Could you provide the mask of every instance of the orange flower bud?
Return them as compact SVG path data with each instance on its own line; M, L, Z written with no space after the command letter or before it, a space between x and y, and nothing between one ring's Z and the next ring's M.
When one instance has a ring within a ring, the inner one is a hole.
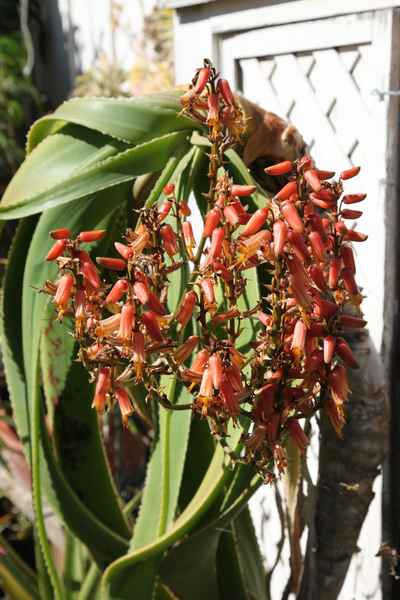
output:
M231 319L236 318L240 315L239 311L236 309L230 309L230 310L216 314L213 318L211 322L213 326L219 325L219 324L227 321Z
M238 185L234 184L231 188L231 192L232 196L243 197L247 197L253 194L256 190L256 186L254 185Z
M304 353L307 332L307 328L302 320L297 320L294 329L291 347L296 360L298 360Z
M144 325L149 336L154 340L159 342L163 342L163 339L157 317L155 313L151 311L147 311L142 314L141 320Z
M313 192L318 193L321 189L321 185L320 180L316 171L312 169L311 169L304 172L304 178L307 182Z
M172 183L168 183L164 186L163 191L164 195L166 195L168 196L173 194L175 190L175 185Z
M316 265L312 264L309 268L308 272L312 280L317 286L321 291L327 291L328 289L324 275L322 269Z
M347 290L350 295L354 296L358 295L358 288L357 284L355 280L354 274L351 269L345 268L344 267L341 274L343 281L345 289Z
M163 315L167 312L159 299L156 295L156 294L150 291L149 294L149 298L147 304L150 309L159 315Z
M367 322L364 320L362 318L347 314L341 314L338 318L338 325L343 328L357 329L365 327Z
M329 179L333 177L334 177L335 173L334 171L322 170L316 169L316 173L319 179L322 181Z
M149 301L149 290L148 285L147 285L141 281L136 281L133 286L133 291L138 300L144 305Z
M358 194L350 194L343 196L343 203L348 205L351 204L357 203L363 201L367 196L367 194L364 194L360 193Z
M293 165L291 161L287 160L285 161L284 161L268 167L264 169L265 173L266 173L271 176L276 176L283 175L288 173L293 169Z
M221 79L218 81L217 88L218 92L219 92L227 105L234 106L235 104L234 96L230 87L229 82L225 79Z
M274 198L281 201L286 200L293 194L297 193L297 182L295 181L291 181L285 185L275 196Z
M328 282L330 289L336 289L338 282L339 277L341 270L341 262L342 264L341 258L337 257L333 257L330 262Z
M293 249L294 254L301 260L305 262L309 260L310 256L304 238L301 234L294 231L289 231L288 236L288 240L291 244Z
M287 239L288 232L288 228L285 222L281 220L278 220L274 223L273 228L274 252L275 256L278 257L283 253L285 244Z
M337 365L330 373L328 377L328 382L332 395L336 402L342 402L346 401L348 394L349 389L347 379L347 375L345 367L342 365Z
M60 310L65 310L69 302L71 296L74 283L74 277L69 273L64 275L63 275L58 283L56 292L54 297L54 301L57 306Z
M304 225L302 220L294 204L290 202L286 201L281 206L281 212L287 222L292 229L298 233L302 233L304 230Z
M221 214L220 210L216 208L212 208L207 214L205 218L205 222L202 237L206 238L211 236L213 232L220 222Z
M192 251L195 246L195 241L192 226L190 222L189 221L185 221L182 225L182 230L184 238L186 249L188 253L190 258L194 257L193 256L193 252Z
M324 363L326 364L330 364L333 358L335 350L336 344L336 340L333 336L329 335L324 338L323 343L323 347Z
M367 240L368 239L368 235L357 231L352 230L348 230L345 236L345 239L354 242L362 242Z
M196 373L201 374L203 373L206 365L209 359L209 354L208 350L204 349L202 349L196 356L191 367L191 370Z
M174 352L174 358L178 365L186 360L192 353L198 343L200 338L197 336L191 336Z
M133 250L128 246L119 242L114 242L114 246L118 253L126 260L128 260L132 258L133 254Z
M128 421L128 417L134 412L132 404L128 394L125 388L121 386L116 386L114 393L120 408L122 419L125 426L127 426Z
M319 317L328 318L333 316L338 310L338 306L333 302L326 300L322 298L318 295L314 296L315 314Z
M103 367L99 369L99 370L92 406L100 413L104 412L106 400L106 396L109 392L111 387L110 367Z
M108 269L117 271L121 271L126 269L126 264L124 260L116 258L104 257L96 257L96 262L100 265Z
M67 240L65 239L60 239L55 242L46 256L46 261L51 261L55 260L60 257L63 253L65 249L67 244Z
M211 237L211 242L208 257L207 263L213 259L219 257L222 251L223 244L224 238L224 228L218 228L213 230Z
M356 272L356 268L353 251L351 247L346 245L342 245L341 250L341 255L343 262L344 266L349 269L355 274Z
M50 231L50 235L53 239L58 240L67 239L71 237L71 230L68 228L60 228Z
M336 348L336 353L349 367L354 368L360 368L357 361L348 343L342 338L338 338Z
M168 255L172 258L176 253L178 249L177 237L173 229L170 224L164 224L160 229L160 235L162 239L164 247Z
M186 217L191 215L191 211L187 202L188 201L183 201L179 204L178 209L179 207L179 215L183 217Z
M357 219L362 216L363 212L362 211L345 209L341 211L341 217L347 219Z
M105 300L106 303L112 304L118 302L122 297L128 290L129 286L127 280L123 279L118 280L110 291Z
M200 281L200 285L203 295L206 309L210 307L215 307L215 301L214 282L212 278L205 278Z
M354 177L355 176L360 172L361 167L357 166L341 172L340 177L343 180L347 180Z
M182 302L176 315L176 319L180 324L184 328L192 317L193 312L197 301L197 295L193 290L186 293L183 298Z
M212 126L216 125L219 121L219 108L218 95L211 93L208 97L207 105L208 105L207 125Z
M212 377L209 368L205 368L202 377L199 392L199 396L206 399L210 398L212 394Z
M254 234L258 232L263 226L268 216L269 210L268 208L261 208L256 211L250 218L250 219L244 228L241 235L246 237Z
M137 382L142 381L143 375L143 367L145 360L145 341L143 333L139 331L134 331L132 338L132 359L135 365L136 375Z
M217 352L210 356L208 363L208 367L210 372L213 385L214 388L218 390L220 387L223 375L223 365L221 355Z
M159 221L161 222L166 218L170 211L173 205L171 201L167 200L165 200L160 206L158 211Z
M309 239L313 253L317 260L323 261L325 257L325 245L321 236L317 231L311 231L309 234Z
M232 385L229 380L225 377L223 377L220 384L220 393L224 404L224 408L228 415L232 417L236 417L239 413L239 404L237 395Z
M101 337L105 337L109 336L118 330L120 326L121 319L121 315L122 314L118 313L100 321L99 322L95 330L96 336Z
M225 206L223 211L226 221L233 226L235 226L239 224L241 220L241 217L243 213L238 205L242 203L236 202Z
M196 94L200 94L204 89L208 82L210 77L210 68L208 67L202 67L198 72L196 82L194 86L194 90Z
M118 335L119 338L124 341L129 341L132 336L132 330L134 326L135 320L135 306L131 302L127 302L122 308L121 313L120 325Z
M89 243L97 241L102 239L106 233L106 230L93 230L91 231L85 231L81 232L78 236L78 240L83 243Z

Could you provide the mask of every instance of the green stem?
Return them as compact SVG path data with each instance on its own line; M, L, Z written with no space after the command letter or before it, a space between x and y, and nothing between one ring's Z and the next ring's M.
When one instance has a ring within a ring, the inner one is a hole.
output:
M143 494L143 490L140 490L127 502L123 509L123 512L125 516L129 516L134 509L138 506L141 500Z
M101 573L96 564L93 562L90 567L87 573L80 590L77 600L89 600L93 595L96 587L99 581Z
M185 151L177 152L177 155L170 158L166 164L159 177L148 198L145 203L144 208L149 208L153 206L157 201L163 190L164 186L168 183L179 163L186 150L185 147Z

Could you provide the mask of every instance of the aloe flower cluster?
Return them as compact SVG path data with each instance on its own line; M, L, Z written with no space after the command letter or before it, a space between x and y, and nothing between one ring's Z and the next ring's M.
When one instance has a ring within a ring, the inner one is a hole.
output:
M95 383L93 406L100 414L117 402L125 422L134 410L133 385L143 384L151 398L174 410L160 382L161 375L174 375L189 391L193 400L185 407L208 419L212 432L224 440L230 424L243 427L242 444L236 459L253 463L268 481L286 467L285 440L289 435L302 453L309 443L303 425L317 410L324 410L339 434L344 422L344 407L348 393L346 367L357 368L357 363L344 336L350 330L366 326L359 308L362 297L355 279L356 270L352 245L367 238L349 225L362 214L351 206L363 200L366 194L343 194L344 182L359 172L358 166L342 172L336 180L334 172L317 169L310 155L268 167L266 173L286 183L271 200L264 195L263 204L255 209L251 198L257 186L234 182L224 166L224 151L240 142L245 128L243 113L226 80L220 78L210 63L205 62L181 100L184 113L203 123L210 144L207 205L201 236L194 236L190 208L185 200L177 197L173 182L164 187L162 200L154 207L142 209L136 228L127 230L122 240L114 243L116 256L91 258L87 246L105 236L107 231L85 231L73 238L69 229L59 229L49 234L56 240L46 259L58 263L59 274L55 282L45 282L44 291L52 295L59 318L72 317L75 337L79 345L79 357ZM185 290L174 312L169 310L170 274L181 269L187 274ZM248 274L255 269L259 271L260 303L244 309ZM248 329L255 332L249 348L241 347L240 334Z

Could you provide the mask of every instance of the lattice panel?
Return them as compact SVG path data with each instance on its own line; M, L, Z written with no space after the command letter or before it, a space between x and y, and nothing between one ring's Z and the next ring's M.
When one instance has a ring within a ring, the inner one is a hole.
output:
M329 164L339 168L349 165L358 164L362 158L360 152L369 129L370 105L372 101L368 68L368 60L371 49L370 44L363 44L305 52L292 53L253 59L245 59L240 61L243 91L247 94L251 88L251 94L261 105L294 123L302 133L313 154L320 164ZM257 91L254 95L255 85L257 81Z

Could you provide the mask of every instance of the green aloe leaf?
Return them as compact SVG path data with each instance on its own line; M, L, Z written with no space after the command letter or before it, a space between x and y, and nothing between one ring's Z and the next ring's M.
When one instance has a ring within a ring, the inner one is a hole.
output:
M28 143L28 152L32 151L46 136L54 134L66 123L71 123L95 130L101 133L126 142L132 145L141 144L152 139L175 131L197 129L201 128L200 124L180 114L181 109L178 92L172 92L128 99L118 98L100 98L92 97L74 98L63 103L53 114L43 117L34 124L29 132Z
M0 546L3 551L0 555L0 578L3 589L9 596L15 600L39 600L40 597L37 583L37 579L34 572L29 568L3 536L0 534Z
M175 153L182 154L188 149L187 132L183 131L166 135L130 149L126 150L88 167L61 179L47 189L38 193L30 195L29 174L34 167L31 160L35 153L29 156L24 164L24 173L18 171L14 179L24 178L25 186L25 195L15 194L12 187L10 193L6 193L0 206L0 219L8 219L22 217L65 204L74 200L87 198L92 194L131 181L136 177L145 173L160 170Z
M22 319L20 305L23 289L23 280L26 258L37 221L37 217L32 217L21 222L18 227L9 252L6 274L3 282L1 312L1 341L2 357L4 364L7 384L12 405L14 421L18 435L23 444L26 457L30 461L29 439L30 435L30 415L27 395L25 371L23 357L22 332Z

